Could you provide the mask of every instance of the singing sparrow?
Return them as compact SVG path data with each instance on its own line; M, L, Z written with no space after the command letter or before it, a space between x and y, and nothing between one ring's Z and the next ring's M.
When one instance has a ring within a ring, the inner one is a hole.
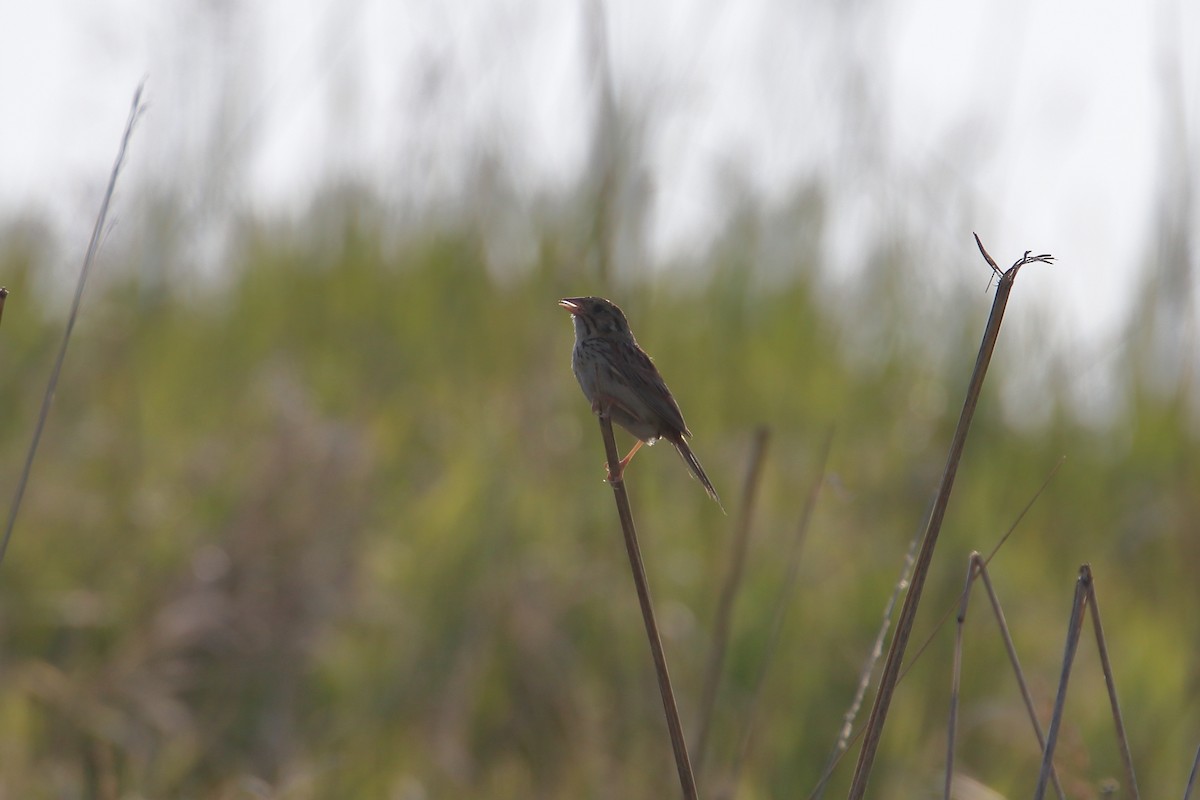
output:
M651 359L638 345L620 308L606 299L598 297L577 297L562 299L559 304L572 314L575 332L575 341L572 357L572 369L595 414L607 415L639 440L621 461L618 473L609 480L619 480L625 467L642 445L663 439L673 444L694 476L699 480L710 497L720 504L717 493L685 438L691 436L677 403Z

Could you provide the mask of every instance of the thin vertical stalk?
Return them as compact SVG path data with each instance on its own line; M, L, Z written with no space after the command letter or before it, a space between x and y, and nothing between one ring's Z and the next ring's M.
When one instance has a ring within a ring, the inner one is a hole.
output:
M962 594L960 599L953 656L950 707L948 722L946 764L944 778L944 800L951 800L951 795L960 691L964 629L971 589L978 572L982 568L979 554L975 551L969 559L968 572Z
M1037 717L1033 701L1018 658L1008 625L997 595L991 583L987 566L987 560L982 560L978 574L988 595L1014 674L1041 751L1045 751L1045 736ZM1058 797L1062 800L1066 797L1055 770L1051 763L1050 776Z
M1123 763L1128 791L1132 800L1139 800L1140 796L1136 781L1132 758L1116 692L1115 681L1109 658L1097 601L1094 580L1089 566L1085 564L1082 569L1087 571L1087 593L1091 611L1094 633L1109 696L1119 748Z
M620 519L634 581L654 663L684 800L696 800L698 794L672 686L666 659L653 609L649 588L623 477L610 481ZM610 418L602 413L599 419L610 475L621 475L620 460Z
M951 796L957 717L960 700L962 651L965 619L968 607L968 599L976 581L981 582L987 595L1012 667L1041 752L1045 752L1045 739L1038 721L1002 608L990 580L986 560L976 551L969 556L968 578L960 601L954 655L950 715L948 727L947 762L944 790L944 797L948 800ZM1051 779L1060 800L1066 799L1056 773L1051 764Z
M885 609L884 621L862 676L851 708L844 717L844 724L836 745L822 773L822 777L807 800L820 800L828 782L849 746L857 742L863 734L862 727L851 735L853 720L867 687L873 667L882 653L882 642L887 632L893 610L900 593L905 588L920 539L919 533L913 539L907 552L901 577ZM1044 750L1044 738L1034 710L1033 705L999 602L991 585L986 568L1037 501L1065 460L1061 457L1007 531L982 561L983 568L980 573L996 614L1030 718L1039 742L1039 751ZM958 606L957 601L947 608L928 636L901 672L898 681L902 682ZM1056 775L1052 770L1052 778L1060 798L1065 798Z
M1183 798L1183 800L1190 800L1191 794L1200 773L1200 748L1198 748L1195 756Z
M66 327L43 398L35 429L15 491L3 537L0 541L0 563L3 562L32 468L33 462L55 393L69 343L79 311L87 278L95 261L100 245L109 208L135 124L143 109L141 100L144 83L138 86L134 94L130 111L82 265L72 305L68 314Z
M1062 671L1049 731L1047 736L1040 773L1034 796L1035 800L1042 800L1050 773L1055 749L1063 715L1069 678L1078 646L1087 599L1087 585L1090 581L1090 571L1085 564L1079 572L1064 651Z
M984 258L1000 277L993 304L948 456L944 472L918 555L910 586L900 613L881 676L879 689L865 728L864 739L848 796L850 800L862 800L878 748L883 727L899 676L904 654L911 634L917 611L970 427L998 336L1008 299L1017 274L1022 266L1035 261L1049 263L1053 258L1046 254L1031 256L1029 251L1006 271L1001 272L976 235L976 242Z

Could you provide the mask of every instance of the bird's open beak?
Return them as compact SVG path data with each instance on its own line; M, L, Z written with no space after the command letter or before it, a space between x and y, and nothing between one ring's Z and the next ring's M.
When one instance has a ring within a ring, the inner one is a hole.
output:
M567 310L574 316L578 315L582 311L582 307L580 303L580 298L568 298L560 300L559 305Z

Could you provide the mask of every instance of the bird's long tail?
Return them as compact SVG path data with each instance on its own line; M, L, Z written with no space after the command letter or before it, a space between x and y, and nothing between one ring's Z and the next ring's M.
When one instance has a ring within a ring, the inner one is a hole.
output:
M717 493L699 461L682 436L678 440L672 442L691 472L700 482L709 496L721 507L723 513L724 509Z

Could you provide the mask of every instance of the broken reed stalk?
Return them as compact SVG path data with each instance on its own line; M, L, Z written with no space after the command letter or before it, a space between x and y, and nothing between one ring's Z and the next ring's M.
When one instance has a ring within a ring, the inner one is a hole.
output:
M1052 768L1053 756L1065 703L1068 681L1076 652L1084 615L1090 606L1094 634L1109 697L1119 749L1125 773L1126 789L1132 800L1136 800L1140 797L1125 729L1116 693L1115 683L1100 617L1093 575L1089 564L1083 564L1080 568L1067 638L1061 677L1050 729L1044 750L1042 767L1034 799L1039 800L1043 797L1047 772Z
M961 673L965 623L970 594L977 579L982 583L987 594L996 620L1030 720L1035 733L1040 751L1045 752L1045 738L1037 718L1034 707L1000 602L991 583L987 569L987 559L977 552L973 552L969 558L968 574L959 605L953 662L952 685L947 740L947 757L945 773L944 798L950 800L952 792L956 734L961 682ZM1050 776L1060 800L1065 800L1065 794L1051 764Z
M969 430L996 343L1007 302L1020 267L1033 262L1051 263L1053 258L1047 254L1031 256L1029 250L1007 270L1001 271L989 254L976 233L975 240L981 253L999 279L995 297L956 430L951 445L941 483L929 518L908 591L898 619L893 639L886 658L877 695L865 728L863 743L848 796L849 800L862 800L869 778L916 614Z
M72 305L70 309L64 334L43 398L35 429L14 494L3 538L0 542L0 563L3 562L31 471L33 462L53 399L73 329L78 316L85 284L99 250L109 208L135 124L144 109L141 100L144 87L144 82L137 87L133 97L129 114L81 268Z
M631 568L657 676L684 800L696 800L698 794L672 686L668 668L654 613L647 580L623 477L610 481L620 519ZM602 413L599 420L610 475L621 475L620 460L610 418Z
M731 628L733 608L744 576L744 568L753 522L756 496L769 437L767 428L759 428L754 438L743 488L741 508L733 538L729 564L717 606L714 621L712 646L707 664L701 697L700 719L695 740L695 771L703 781L706 751Z

